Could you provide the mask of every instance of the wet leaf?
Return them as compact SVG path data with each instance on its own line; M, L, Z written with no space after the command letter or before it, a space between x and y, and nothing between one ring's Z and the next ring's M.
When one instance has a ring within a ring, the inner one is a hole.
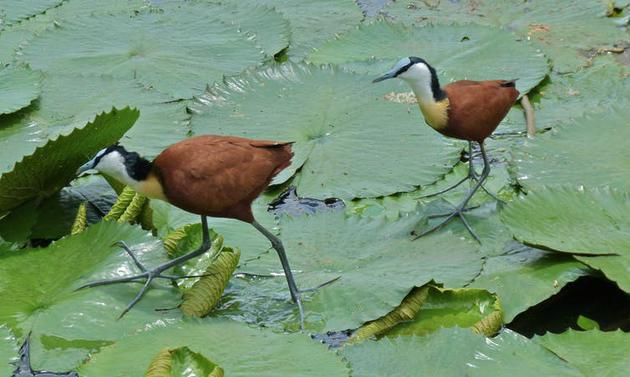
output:
M24 157L20 162L16 163L12 170L0 176L0 214L16 207L30 199L37 198L44 198L53 194L69 183L76 174L77 168L90 158L99 150L114 143L132 126L139 116L139 112L134 109L125 108L121 110L113 109L108 113L103 113L95 117L94 120L81 129L76 129L67 135L62 135L43 146L37 148L33 154Z
M40 13L44 12L48 9L52 8L61 4L64 0L30 0L26 1L16 0L3 0L0 4L0 30L2 30L3 20L5 24L9 25L20 22L22 20Z
M605 113L587 116L575 121L566 123L545 134L526 142L520 147L514 149L512 167L517 180L527 190L536 190L542 186L551 186L570 185L577 187L582 185L587 187L608 186L626 188L630 187L630 171L625 167L630 166L630 151L621 145L622 141L630 137L630 128L627 123L630 116L630 107L613 109Z
M497 294L503 310L504 320L507 323L511 322L518 314L556 294L568 283L574 281L581 276L588 274L588 269L573 258L521 245L513 244L505 254L490 257L486 259L483 270L469 287L482 288Z
M235 74L248 67L263 62L264 55L252 40L238 31L236 26L221 22L222 15L218 9L203 3L184 7L169 8L166 12L143 11L131 16L125 13L108 14L97 17L80 17L64 22L63 26L36 38L23 50L24 58L34 68L53 73L80 72L87 75L107 74L129 80L137 80L176 99L188 98L203 91L205 85L221 79L223 75ZM94 48L94 40L98 41L98 48Z
M429 26L423 28L411 27L385 22L376 22L371 24L365 24L356 29L328 42L308 57L309 61L320 64L329 63L347 65L349 69L368 73L375 76L383 73L390 69L398 59L408 56L419 56L425 59L438 70L443 85L454 80L468 79L477 80L518 78L517 89L524 94L541 82L549 70L546 59L527 42L519 40L509 33L501 32L494 28L474 25L460 26L450 25ZM390 91L403 92L409 91L406 84L400 82L397 86L389 85Z
M81 376L90 377L106 376L111 377L126 377L132 375L141 375L152 358L160 351L166 348L171 349L184 346L221 366L227 376L272 376L276 377L291 376L349 376L349 371L344 362L332 351L328 350L326 346L313 341L306 334L278 334L262 329L254 329L239 323L216 319L212 320L180 322L167 327L144 332L136 336L126 338L102 350L80 369Z
M459 156L460 146L442 137L427 127L418 125L417 114L409 114L394 103L384 100L383 96L390 90L383 86L372 85L368 76L348 73L329 67L318 68L310 65L285 64L281 66L249 73L213 87L194 104L192 127L195 134L224 134L295 142L293 164L276 178L275 183L283 183L300 168L295 182L301 195L317 198L337 197L346 198L380 196L402 191L412 191L416 186L433 183L450 169ZM349 93L362 93L358 97ZM388 132L382 131L385 124Z
M343 354L351 362L354 377L373 377L387 375L394 369L398 375L457 376L531 376L532 371L551 376L583 376L578 371L541 346L518 334L507 330L494 338L486 338L469 330L457 328L439 330L426 336L404 336L392 338L386 337L376 341L368 341L344 348Z
M4 68L0 69L0 115L11 113L28 106L34 99L38 97L41 91L41 84L42 76L40 72L32 70L26 66L9 66Z
M627 351L630 347L630 334L621 331L605 332L596 330L582 331L569 330L561 334L548 333L543 336L536 336L534 340L548 349L559 357L565 360L574 367L578 369L586 376L597 376L606 377L621 376L626 374L630 365L627 355Z
M455 236L449 232L438 233L415 241L410 241L409 234L421 217L414 213L394 222L377 219L346 218L343 213L324 212L317 215L286 219L281 224L281 235L299 288L313 287L340 276L339 280L305 296L306 328L319 331L354 329L368 321L375 320L395 309L414 286L421 286L433 280L451 287L460 287L471 281L481 269L481 256L474 241ZM228 297L230 306L239 308L241 312L230 311L230 307L218 311L216 315L238 316L247 315L262 319L266 325L278 326L277 321L282 321L291 327L297 323L297 309L288 300L288 291L284 277L279 274L282 269L276 253L272 251L241 266L241 271L276 275L276 277L254 280L246 284L234 281L234 287L239 288ZM271 296L285 301L283 307L272 306ZM267 319L277 319L270 324Z
M0 329L0 374L5 376L9 376L13 372L13 368L11 362L16 361L18 356L18 349L16 340L8 329L3 326Z

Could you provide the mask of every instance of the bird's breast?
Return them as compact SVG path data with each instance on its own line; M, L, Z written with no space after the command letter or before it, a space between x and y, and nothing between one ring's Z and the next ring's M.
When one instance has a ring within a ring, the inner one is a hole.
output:
M139 183L138 188L137 186L136 191L149 198L155 199L159 199L164 201L168 201L165 194L161 183L155 174L150 174L147 179Z
M441 130L447 127L448 121L448 112L449 102L448 98L441 101L425 102L419 102L419 106L427 124L436 130Z

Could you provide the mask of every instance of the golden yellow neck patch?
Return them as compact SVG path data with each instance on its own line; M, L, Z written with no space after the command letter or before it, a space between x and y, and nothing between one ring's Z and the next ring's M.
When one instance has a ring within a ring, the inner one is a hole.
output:
M448 112L449 102L448 98L446 98L438 102L434 101L430 102L418 102L421 111L428 125L437 130L443 129L447 126L448 120Z
M162 200L167 202L167 199L165 195L161 184L157 177L154 173L150 173L146 180L140 182L135 190L141 194L149 198Z

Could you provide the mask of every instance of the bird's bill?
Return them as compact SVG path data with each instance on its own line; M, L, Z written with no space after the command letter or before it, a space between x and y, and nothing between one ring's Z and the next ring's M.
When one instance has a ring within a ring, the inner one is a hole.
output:
M396 77L396 70L391 70L389 71L383 75L373 80L372 83L375 83Z
M92 159L77 169L76 174L77 176L89 170L93 169L94 165L94 159Z

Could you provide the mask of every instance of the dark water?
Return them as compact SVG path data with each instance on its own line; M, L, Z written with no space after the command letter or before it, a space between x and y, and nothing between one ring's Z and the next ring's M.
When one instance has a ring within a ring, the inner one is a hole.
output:
M272 212L276 215L288 215L294 217L313 214L323 211L338 210L342 210L345 208L345 204L342 200L335 198L329 198L322 200L310 198L303 198L299 197L295 186L290 186L273 201L268 206L268 211Z

